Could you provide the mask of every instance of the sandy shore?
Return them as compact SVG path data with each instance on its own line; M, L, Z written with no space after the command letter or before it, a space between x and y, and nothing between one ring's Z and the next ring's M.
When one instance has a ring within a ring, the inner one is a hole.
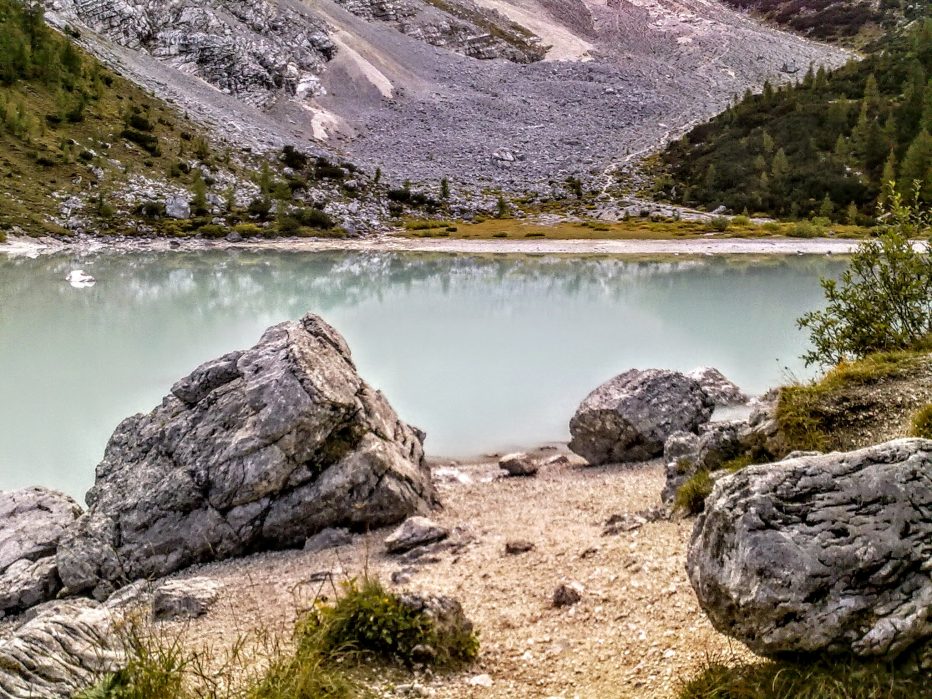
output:
M620 533L605 535L604 524L612 515L632 515L658 506L665 476L660 462L629 466L587 467L571 454L568 461L547 465L533 478L503 478L494 461L434 468L443 507L431 517L451 529L464 546L408 563L385 553L382 541L391 529L354 537L354 543L319 553L296 551L265 554L209 565L182 573L176 577L207 576L223 585L222 599L202 618L174 627L187 632L189 644L227 642L256 629L272 629L287 639L298 608L307 607L317 592L331 593L329 583L310 582L326 570L339 579L361 575L365 569L388 583L394 573L405 569L411 581L391 587L455 595L480 631L481 655L474 667L452 675L419 678L431 696L441 699L648 699L672 696L679 681L695 672L708 657L730 653L750 656L742 646L717 633L700 610L685 572L685 553L694 521L682 519L633 522ZM582 585L582 600L575 606L556 610L550 600L557 585L572 582ZM505 553L506 541L527 540L535 548L518 556ZM392 681L384 678L373 687L381 696L393 697ZM477 687L469 681L480 673L491 676L492 687Z
M486 239L412 238L384 235L360 239L281 239L232 243L222 240L117 239L83 238L70 243L50 238L10 237L5 244L0 244L0 254L32 257L60 252L92 253L96 252L171 251L189 252L216 249L267 250L304 252L327 251L378 251L484 254L714 255L734 255L851 254L861 241L850 239L815 238L811 239L773 238L714 238L679 240L558 240L538 239L518 240Z

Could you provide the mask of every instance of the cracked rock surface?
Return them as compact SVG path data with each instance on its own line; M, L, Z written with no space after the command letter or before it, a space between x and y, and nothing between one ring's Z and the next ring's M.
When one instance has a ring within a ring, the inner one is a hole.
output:
M93 683L102 673L115 671L124 661L123 651L114 634L112 610L91 600L70 600L63 602L49 603L22 618L17 625L0 633L0 695L6 699L32 699L39 697L50 699L66 699Z
M665 441L674 433L680 431L696 432L700 426L708 422L714 409L714 402L696 381L679 372L655 369L641 370L633 369L615 377L597 388L582 402L570 422L571 440L568 447L593 465L645 461L663 454Z
M59 541L66 529L81 513L81 508L71 497L59 492L41 486L0 493L0 617L20 611L53 597L61 587L55 561L55 552Z
M423 434L400 420L384 397L359 378L344 339L320 318L310 315L268 328L256 346L206 363L175 384L170 393L149 415L138 414L123 421L112 436L87 499L90 507L61 540L57 555L60 576L68 594L88 592L102 600L116 587L136 579L161 577L189 565L273 548L300 547L309 536L327 527L344 526L356 530L386 526L430 507L436 499L423 456Z
M689 547L686 568L701 605L717 630L741 640L756 653L772 656L789 653L823 653L891 657L932 638L932 440L901 439L851 452L793 458L771 465L753 466L718 481L696 523Z

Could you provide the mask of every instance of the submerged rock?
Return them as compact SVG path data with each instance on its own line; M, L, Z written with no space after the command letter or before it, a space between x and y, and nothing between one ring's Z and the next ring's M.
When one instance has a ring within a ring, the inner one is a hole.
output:
M125 419L112 436L87 499L90 507L59 545L57 560L62 580L69 593L91 591L98 599L129 580L164 576L188 565L269 549L302 546L309 536L331 525L362 529L392 524L435 503L435 495L423 456L423 434L401 421L384 397L359 378L344 339L321 319L310 314L297 322L286 322L268 329L255 347L208 362L177 383L155 410Z
M82 509L73 499L62 493L44 488L36 487L0 493L0 617L23 610L41 602L52 599L61 587L55 557L58 544L65 531L81 515Z
M77 692L93 684L103 673L116 671L122 664L124 656L120 640L115 632L111 610L91 600L71 600L63 602L50 603L16 625L0 634L0 695L7 699L33 699L38 696L47 699L68 699Z
M578 408L570 423L572 439L569 444L570 449L594 465L618 462L630 462L647 460L661 455L668 437L678 431L694 432L710 419L714 406L713 401L696 381L678 372L652 369L646 370L632 369L610 380L591 393Z
M763 466L752 466L718 481L694 530L688 552L687 571L702 608L719 631L734 636L762 655L817 652L845 655L892 657L932 637L932 517L932 440L902 439L852 452L798 458Z

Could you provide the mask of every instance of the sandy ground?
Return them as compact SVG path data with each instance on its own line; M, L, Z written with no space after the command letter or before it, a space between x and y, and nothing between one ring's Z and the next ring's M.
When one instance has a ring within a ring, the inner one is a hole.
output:
M669 697L679 680L692 674L709 655L748 652L714 631L698 606L684 570L686 547L692 527L692 520L657 520L620 534L603 535L603 525L611 515L640 512L657 506L664 480L659 462L630 467L583 467L573 457L569 463L547 465L534 478L503 478L494 462L434 469L443 506L432 518L455 531L452 537L469 542L459 551L445 551L412 564L386 554L382 542L389 529L356 536L353 544L315 554L300 551L266 554L202 567L177 577L205 575L223 584L222 598L206 615L186 628L190 643L231 644L238 635L256 628L274 629L286 638L298 608L307 608L318 592L331 593L330 584L310 581L312 574L330 571L338 580L368 571L388 583L392 573L409 567L412 580L392 587L456 595L480 631L481 655L474 667L454 675L419 678L432 696L453 699L478 697L607 699ZM570 582L583 585L582 600L571 608L555 609L550 600L557 585ZM533 551L517 555L505 554L505 542L518 539L534 543ZM492 687L472 686L470 678L488 673ZM389 697L395 694L387 680L376 687Z
M725 255L748 254L762 255L819 254L851 254L861 241L850 239L801 239L779 238L766 239L710 238L699 240L581 240L421 239L385 235L377 237L360 239L285 239L255 242L228 243L224 241L193 240L171 241L164 239L84 239L69 243L49 238L36 239L11 236L5 244L0 244L0 254L31 256L67 251L93 252L111 250L115 252L144 251L192 251L210 249L261 249L283 251L330 251L335 250L364 251L432 252L483 254L576 254L633 255Z

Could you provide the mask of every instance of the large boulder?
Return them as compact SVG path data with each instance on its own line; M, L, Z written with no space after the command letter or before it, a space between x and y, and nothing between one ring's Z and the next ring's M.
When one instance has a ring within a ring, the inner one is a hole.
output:
M72 498L60 492L38 487L0 493L0 617L17 612L54 597L61 587L55 557L59 542L67 528L81 515L82 509Z
M609 463L643 461L662 455L665 442L669 436L678 431L694 432L703 424L709 421L714 408L714 402L696 381L679 372L652 369L646 370L632 369L610 380L593 391L581 404L570 422L571 440L569 448L594 465Z
M932 440L902 439L852 452L800 457L773 464L749 467L717 482L695 526L688 552L687 570L701 606L718 630L742 641L757 653L772 656L793 653L821 653L892 657L932 637Z
M114 618L112 610L91 600L70 600L48 604L24 616L19 623L0 632L0 695L6 699L66 699L93 684L103 673L116 671L125 662L123 649L114 627Z
M344 339L321 319L310 314L297 322L286 322L268 329L255 347L208 362L177 383L155 410L125 419L112 436L87 499L90 508L61 542L58 552L59 573L68 593L90 592L102 599L115 587L133 579L160 577L194 563L227 558L259 550L302 546L309 536L331 525L361 530L393 524L434 505L435 495L423 456L423 434L401 421L384 397L359 378Z

